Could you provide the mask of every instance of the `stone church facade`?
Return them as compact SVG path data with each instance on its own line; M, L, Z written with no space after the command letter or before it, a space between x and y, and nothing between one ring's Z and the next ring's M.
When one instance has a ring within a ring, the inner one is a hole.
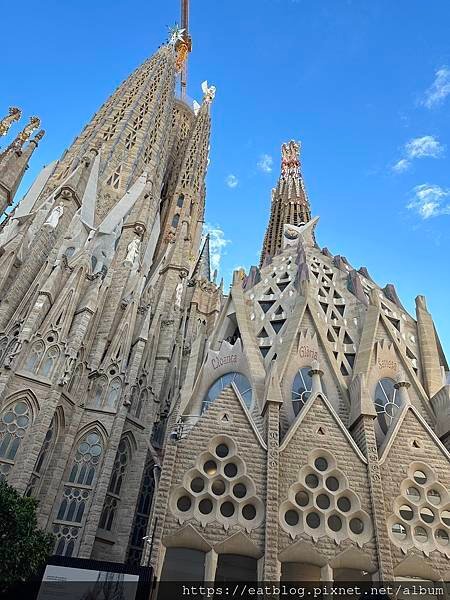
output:
M310 581L418 578L440 582L450 578L450 372L424 297L418 295L414 318L403 307L393 285L378 286L364 267L357 269L316 242L317 217L313 218L301 170L299 144L290 141L282 146L281 176L272 194L271 211L259 267L235 271L228 296L210 273L209 238L202 239L212 102L216 88L203 85L204 101L193 106L175 96L175 84L180 65L180 45L168 42L134 72L103 105L59 160L45 167L22 200L2 224L0 238L0 474L22 493L39 499L39 524L55 535L55 554L151 565L160 579ZM26 144L31 129L0 156L0 186L3 209L10 204L40 134ZM13 108L0 127L3 134L18 117Z

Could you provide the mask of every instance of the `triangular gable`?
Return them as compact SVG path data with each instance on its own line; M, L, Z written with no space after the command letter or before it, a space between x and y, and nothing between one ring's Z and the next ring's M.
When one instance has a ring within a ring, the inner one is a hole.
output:
M359 448L347 429L330 403L322 393L318 392L318 393L310 397L292 424L280 446L280 452L286 449L294 435L313 407L318 402L322 402L328 410L333 419L354 451L363 463L367 464L367 461Z
M402 427L403 423L410 411L414 415L418 422L446 458L450 461L450 454L435 433L420 414L416 407L412 405L405 405L400 413L394 426L388 433L379 451L379 459L380 465L387 459L393 444Z

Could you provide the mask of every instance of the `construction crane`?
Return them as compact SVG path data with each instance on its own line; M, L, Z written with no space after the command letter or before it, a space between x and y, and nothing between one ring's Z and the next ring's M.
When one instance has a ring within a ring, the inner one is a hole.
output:
M181 98L184 100L186 96L187 80L187 70L188 66L187 61L188 54L192 49L192 40L189 31L189 0L181 0L181 27L183 31L183 38L180 42L180 46L179 50L183 55L183 60L180 72L180 84Z

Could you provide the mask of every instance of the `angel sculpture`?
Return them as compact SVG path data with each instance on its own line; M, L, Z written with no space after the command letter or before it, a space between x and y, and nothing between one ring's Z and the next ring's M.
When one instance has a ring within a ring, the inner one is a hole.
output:
M208 82L204 81L201 86L204 94L204 99L203 97L205 103L209 104L214 100L216 92L216 87L214 86L208 86Z

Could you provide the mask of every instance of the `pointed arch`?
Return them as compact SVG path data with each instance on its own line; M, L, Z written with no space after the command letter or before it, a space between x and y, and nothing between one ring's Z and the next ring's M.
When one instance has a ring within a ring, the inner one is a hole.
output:
M99 528L109 531L113 529L115 518L121 502L121 494L127 474L128 468L131 462L133 452L136 448L136 442L133 434L129 431L123 434L119 442L106 495L99 523Z
M50 463L57 442L65 426L64 412L62 406L58 406L56 409L45 436L34 466L32 475L25 493L26 496L35 496L38 494L42 478Z
M34 420L37 410L33 410L33 405L29 398L35 395L18 392L8 398L0 414L0 479L6 479L13 466L14 466L16 457L23 440L29 431Z

